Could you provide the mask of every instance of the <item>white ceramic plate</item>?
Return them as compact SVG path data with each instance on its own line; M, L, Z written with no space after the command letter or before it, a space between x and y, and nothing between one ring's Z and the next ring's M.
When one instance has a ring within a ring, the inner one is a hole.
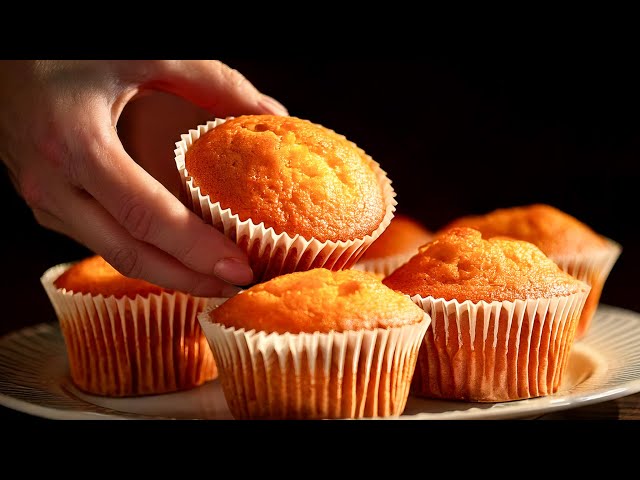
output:
M0 337L0 405L40 417L60 419L232 419L219 382L215 381L185 392L134 398L106 398L87 395L74 388L70 381L64 342L57 324L40 324ZM588 334L584 339L574 344L560 392L549 396L503 403L475 403L429 400L410 396L402 419L500 419L536 417L546 413L610 400L635 393L640 391L640 313L601 304Z

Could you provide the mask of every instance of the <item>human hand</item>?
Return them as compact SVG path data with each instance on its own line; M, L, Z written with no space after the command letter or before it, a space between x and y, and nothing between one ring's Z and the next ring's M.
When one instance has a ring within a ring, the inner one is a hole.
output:
M164 287L202 296L226 295L238 289L229 284L244 285L252 281L252 273L245 255L236 244L190 211L167 189L128 155L114 129L126 104L141 92L158 90L180 96L219 117L255 113L287 114L286 109L272 98L262 94L238 72L217 61L155 61L0 61L0 154L19 193L32 210L37 221L43 226L69 236L102 256L125 276L143 279Z

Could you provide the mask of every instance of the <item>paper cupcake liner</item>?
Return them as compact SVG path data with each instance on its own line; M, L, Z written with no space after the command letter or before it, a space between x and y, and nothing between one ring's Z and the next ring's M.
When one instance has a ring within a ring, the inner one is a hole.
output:
M56 313L66 345L71 379L79 389L92 394L117 397L165 393L193 388L217 377L217 370L212 353L196 317L208 304L208 299L188 295L180 292L155 294L131 298L74 293L55 287L54 282L72 263L53 266L42 275L41 281Z
M322 267L333 270L350 268L387 227L394 215L396 203L395 192L386 173L371 157L367 155L382 187L386 205L385 215L378 228L370 234L358 239L337 242L329 241L322 242L313 238L308 239L298 235L290 236L286 231L277 235L272 227L266 228L263 222L256 224L250 219L243 221L229 209L223 209L218 202L213 203L208 195L202 195L200 188L195 185L185 166L185 155L188 149L203 134L226 121L226 119L215 119L181 136L182 140L176 143L175 160L186 192L188 207L208 223L212 225L238 244L247 254L254 273L254 282L261 282L282 274Z
M557 392L566 368L578 321L588 293L584 291L564 297L496 302L461 302L416 295L410 298L431 316L432 321L421 346L410 393L423 397L481 402L498 402L544 396Z
M405 408L420 345L430 322L428 315L418 324L394 328L340 332L284 334L247 331L210 322L209 308L198 317L209 342L220 371L219 379L232 415L237 419L328 419L400 416Z
M386 257L366 259L367 260L360 260L351 268L374 274L380 278L384 278L389 275L395 270L401 266L414 256L418 251L417 247L415 252L404 254L391 255Z
M599 252L566 256L551 257L561 269L573 276L583 281L591 286L591 290L585 304L576 332L576 340L583 338L587 333L600 300L601 294L605 283L613 267L621 253L622 247L617 243L607 238L608 247Z

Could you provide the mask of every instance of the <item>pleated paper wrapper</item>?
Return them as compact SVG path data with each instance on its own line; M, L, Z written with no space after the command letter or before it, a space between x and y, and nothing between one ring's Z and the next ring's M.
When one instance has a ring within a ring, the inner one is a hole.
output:
M211 306L198 317L209 342L220 370L219 378L229 407L235 419L335 419L400 416L405 408L419 348L431 320L426 313L421 323L394 328L340 332L284 334L247 331L212 323L209 313Z
M181 136L182 140L176 143L175 159L187 197L188 207L206 222L212 225L238 244L247 254L254 273L254 282L261 282L282 274L322 267L333 270L350 268L360 257L372 242L376 240L387 227L394 215L396 203L395 193L385 172L371 157L367 156L382 188L386 204L386 209L384 217L378 228L370 234L358 239L343 241L322 241L312 238L307 239L299 235L290 236L286 231L277 235L272 227L266 228L263 222L256 224L250 219L243 221L229 209L223 209L219 202L212 202L208 195L202 195L199 187L195 185L185 166L185 155L189 147L206 132L225 122L227 119L215 119Z
M498 402L544 396L557 392L566 368L581 312L588 294L587 290L564 297L496 302L460 302L416 295L410 298L433 319L421 346L410 393L423 397L481 402Z
M604 285L613 267L622 251L622 247L616 242L610 239L606 239L607 243L607 247L601 251L574 255L550 257L566 272L591 286L591 290L584 307L582 313L576 332L576 340L582 339L588 332L590 325L599 303Z
M217 377L217 368L211 351L196 316L208 305L208 299L188 295L181 292L154 294L132 298L73 293L55 287L54 282L72 263L51 267L40 278L56 313L66 345L71 378L77 388L91 394L115 397L134 396L166 393L193 388Z

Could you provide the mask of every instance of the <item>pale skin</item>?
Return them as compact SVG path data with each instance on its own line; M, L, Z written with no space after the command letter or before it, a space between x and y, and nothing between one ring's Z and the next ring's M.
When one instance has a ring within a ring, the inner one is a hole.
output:
M133 159L122 144L116 126L125 106L145 92L158 91L170 93L210 114L208 118L259 113L286 115L287 111L279 102L260 92L240 73L219 61L200 60L106 61L0 61L0 155L18 192L30 208L39 224L68 236L101 255L122 274L199 296L228 295L252 281L252 273L244 253L224 235L205 223L179 200L168 179L175 180L176 167L172 160L172 150L158 160ZM163 122L155 115L156 125Z

